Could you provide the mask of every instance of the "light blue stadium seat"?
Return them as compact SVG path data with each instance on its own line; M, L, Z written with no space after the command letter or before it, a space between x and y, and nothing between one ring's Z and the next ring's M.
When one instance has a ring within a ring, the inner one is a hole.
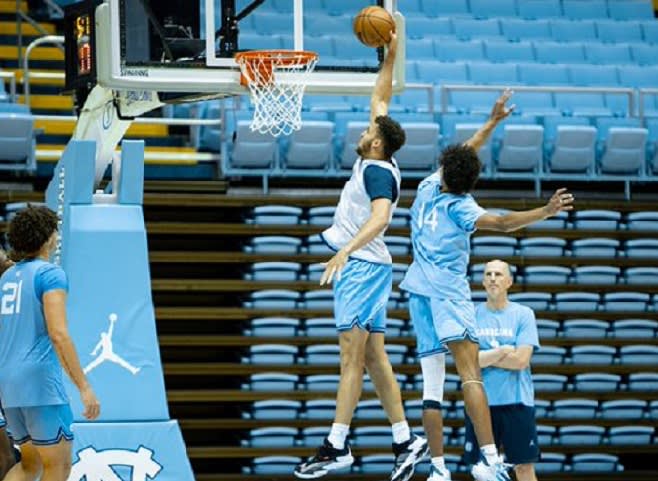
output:
M658 400L656 401L652 401L650 402L649 411L649 417L653 419L658 419Z
M629 45L624 43L618 44L610 44L592 43L585 46L586 57L589 63L596 64L632 64L633 60L631 54L631 49ZM611 85L617 85L616 73L614 74L615 80Z
M596 26L594 21L588 20L576 21L560 19L551 20L551 30L553 39L557 42L586 42L597 41Z
M603 373L583 373L579 374L576 374L574 380L574 388L576 391L597 392L613 392L617 390L621 380L621 376L615 374Z
M231 167L237 168L260 169L276 167L279 161L279 150L276 138L268 134L261 134L257 132L252 132L250 128L250 121L240 120L237 124L237 128L235 136L235 140L229 161Z
M296 346L281 344L262 344L260 345L254 345L249 348L249 356L246 361L252 364L285 364L292 365L295 361L298 353L298 349Z
M336 324L334 318L322 318L311 318L306 320L304 324L306 336L313 337L332 337L336 335Z
M600 41L608 43L635 42L642 42L642 31L639 23L631 21L627 22L613 21L607 20L609 21L597 21L597 35Z
M257 32L248 31L240 32L239 41L239 45L240 49L256 50L263 48L264 43L271 43L277 48L283 48L282 38L277 35L265 34L261 34Z
M654 20L653 6L651 0L608 0L609 17L615 20Z
M351 36L334 36L334 43L337 54L338 53L337 57L344 59L355 59L355 60L367 58L372 54L372 49L357 41ZM325 21L326 17L320 16L320 20Z
M658 267L638 267L625 269L624 279L627 284L634 285L653 285L658 284Z
M590 257L613 258L617 256L617 250L619 247L619 243L616 239L600 238L586 238L584 239L579 239L572 242L572 255L575 257Z
M522 63L518 65L519 79L523 84L531 85L550 86L567 86L571 84L568 69L566 65L562 64L553 65L549 64L534 64Z
M658 231L658 211L641 211L637 212L634 212L627 214L626 219L627 229L633 231Z
M403 345L386 343L385 348L389 358L391 364L395 365L404 363L407 352L407 347Z
M604 308L608 311L635 311L642 312L647 309L647 305L650 299L650 294L639 292L614 292L604 294Z
M337 374L322 374L320 375L311 375L306 377L305 387L308 391L319 392L329 392L333 393L337 392L340 376ZM334 402L334 412L335 410L335 400Z
M458 400L454 402L454 408L452 412L452 416L451 417L462 420L465 419L465 412L464 401L462 400ZM460 433L461 435L461 430Z
M558 229L565 229L567 224L568 216L567 212L563 211L550 218L532 224L526 227L526 229L536 230L547 229L553 230ZM539 239L546 239L544 238L536 238ZM564 244L566 247L566 240ZM549 239L555 239L554 237Z
M390 293L387 305L387 309L392 310L406 308L405 304L406 300L402 293L394 291Z
M302 213L302 209L294 206L272 205L266 205L254 207L246 220L248 224L263 225L298 225Z
M408 50L407 58L415 60L425 60L429 59L432 60L435 58L434 47L434 40L431 38L424 38L416 39L410 38L407 42L406 46Z
M405 275L408 268L407 264L398 263L394 263L393 266L393 283L397 283L401 282Z
M284 13L279 13L274 11L258 12L259 11L251 13L248 17L251 21L254 31L262 35L289 34L293 29L293 20L292 16Z
M558 311L596 311L597 309L600 298L599 294L588 292L564 292L555 294L555 309Z
M547 338L553 338L557 337L559 332L561 328L561 324L559 321L555 321L547 319L537 319L537 328L540 339Z
M337 112L334 114L335 130L335 137L342 142L343 138L347 131L347 126L349 122L360 122L364 125L367 125L369 121L369 112L362 112Z
M519 17L526 19L532 19L557 18L562 16L562 12L561 5L559 0L525 0L518 3Z
M646 345L628 345L620 347L620 362L623 364L627 364L631 365L636 364L641 364L654 365L658 364L658 346Z
M543 159L543 134L544 128L540 125L505 125L504 129L504 133L498 158L496 165L497 172L537 173L540 170Z
M405 256L410 253L411 243L409 238L401 236L385 236L384 240L392 256Z
M307 121L327 121L327 112L344 112L351 111L352 106L345 96L331 95L304 95L303 100L303 106L304 112L302 115L303 123L307 123ZM324 118L310 118L320 114L324 114Z
M638 44L634 44L630 46L632 54L633 61L640 66L651 65L658 65L658 46L640 43Z
M585 63L586 61L583 44L574 42L572 43L546 42L534 42L536 58L539 63L562 64Z
M444 62L464 61L466 59L471 61L478 60L485 60L485 56L483 42L480 40L464 40L443 38L435 42L435 53L437 60Z
M568 426L560 426L559 433L557 440L558 444L569 445L596 445L602 442L605 432L605 428L601 426L581 425L572 425Z
M612 365L616 352L615 347L602 345L580 345L571 347L571 363L575 365L583 364L588 365L600 364L603 365Z
M553 416L557 419L591 419L595 418L598 410L598 401L591 399L562 399L553 401Z
M472 83L477 84L493 84L512 85L518 83L516 67L513 63L507 63L501 64L485 62L473 62L468 64L469 76Z
M567 382L567 377L563 375L551 374L533 374L532 377L535 391L542 392L561 392L566 388Z
M572 271L567 267L545 265L547 266L529 266L524 269L524 282L527 284L566 284Z
M496 2L492 2L489 0L470 0L470 10L473 17L478 18L517 17L517 11L515 0L497 0Z
M460 144L464 143L474 135L481 128L482 124L480 123L458 123L455 127L454 135L450 141L451 144ZM482 145L478 151L478 156L481 162L483 171L486 172L490 172L492 168L492 141L491 137Z
M36 170L36 133L34 129L34 117L29 112L25 113L5 112L0 112L0 170L21 171L27 171L31 172Z
M566 338L605 338L608 327L608 322L592 319L570 319L563 322L563 336Z
M387 416L378 399L371 399L369 400L365 400L359 401L356 409L355 414L356 419L381 420L383 421L387 419Z
M334 419L336 403L334 399L313 399L305 402L304 416L306 419L325 420ZM325 426L326 434L329 434L329 426ZM318 443L312 443L313 445Z
M330 426L326 425L327 426L314 426L302 429L301 435L301 439L304 446L318 446L323 444L325 439L328 437L330 430ZM335 410L335 400L333 401L334 406L332 410L332 417ZM325 419L331 419L330 417Z
M595 65L570 65L569 68L570 73L573 84L579 86L600 86L617 87L618 85L617 68L613 66Z
M644 128L611 127L609 131L603 154L600 160L600 172L603 174L622 175L627 174L639 174L643 171L646 160L646 150L645 148L648 135L648 130Z
M599 147L602 148L609 135L610 129L614 127L621 128L640 128L641 124L639 119L634 117L621 118L607 117L601 117L594 120L598 131L597 139L599 143ZM625 68L620 70L621 73L626 70Z
M555 140L546 146L548 151L551 152L547 167L548 172L587 175L591 175L594 169L596 154L595 148L596 144L596 135L597 131L594 127L586 125L558 125ZM572 117L572 118L587 120L583 117Z
M584 117L564 117L560 115L555 115L553 116L546 116L543 121L543 123L545 130L544 136L548 147L552 147L552 145L555 141L557 134L558 127L563 126L590 126L590 122L588 118Z
M562 364L566 356L566 350L564 347L554 346L543 346L533 354L532 358L532 362L535 364L558 365Z
M292 392L297 388L297 384L299 380L299 376L297 375L282 373L262 373L258 374L250 375L250 381L247 387L253 391L287 391Z
M244 334L256 337L294 337L297 333L300 323L299 319L278 317L267 317L265 318L255 318L250 321L250 329Z
M413 170L417 170L430 171L435 170L438 156L439 123L405 123L400 124L406 133L406 141L402 148L394 155L402 171Z
M344 169L350 169L352 168L356 158L355 150L359 140L364 130L368 128L368 122L362 121L348 121L346 127L346 132L344 137L342 153L340 159L339 166Z
M363 426L355 428L352 437L354 446L365 447L376 447L389 446L391 442L391 429L387 426Z
M329 247L323 239L318 234L314 234L307 238L307 250L309 254L320 255L332 255L336 252Z
M402 207L397 207L393 213L393 217L389 225L392 227L400 227L400 228L409 226L410 218L411 214L410 213L410 209Z
M461 62L449 62L426 61L418 63L419 79L423 82L432 82L439 85L451 83L459 84L468 83L468 71L465 63Z
M308 214L308 222L310 225L323 226L329 226L332 224L335 211L335 206L321 206L319 207L313 207L309 209Z
M493 38L500 37L501 33L498 19L479 20L470 18L455 18L453 21L453 26L456 38L467 40L478 38Z
M464 141L460 138L458 141L455 137L456 129L457 124L476 124L480 127L486 119L486 115L482 114L468 114L446 113L441 116L442 147Z
M546 400L539 399L535 399L535 415L537 419L545 418L549 416L551 402Z
M453 32L451 18L431 18L423 16L406 16L406 29L408 37L407 43L410 39L426 38L432 40L452 36Z
M564 16L571 19L580 20L599 18L607 18L607 7L606 0L590 0L586 1L578 0L563 0L563 8Z
M540 446L549 446L553 444L557 429L555 426L550 426L538 424L536 427L537 435L537 441Z
M606 104L604 95L601 93L565 93L559 92L554 94L556 107L562 111L565 115L584 116L607 116L612 115L612 111Z
M514 255L517 243L516 239L512 237L500 236L481 236L475 237L471 240L471 255L476 256L490 257L494 258L499 257L510 257Z
M406 323L404 320L392 318L387 318L386 335L389 339L402 336L407 334L406 331Z
M306 35L323 36L332 36L336 39L341 38L347 38L354 41L349 44L358 49L360 44L365 48L367 48L355 39L353 32L353 24L351 16L347 15L328 16L320 13L320 15L304 15L305 19L304 31ZM336 51L343 53L338 47L338 43L335 44ZM287 31L291 32L292 28Z
M514 93L514 104L516 105L515 112L516 112L522 115L533 116L542 116L559 115L560 113L559 109L554 105L553 94L549 92L532 92L522 91Z
M298 464L302 462L302 458L291 456L269 456L265 457L258 457L254 458L251 464L251 473L259 475L286 475L293 471Z
M621 213L617 211L605 210L582 210L573 213L573 225L575 229L596 230L618 230L621 218Z
M601 403L601 417L605 419L639 419L643 418L647 405L646 401L634 399L624 399L620 400L606 401Z
M438 1L436 0L421 0L422 4L423 12L430 17L443 17L466 16L470 16L470 12L467 0L451 0L447 1L443 0Z
M510 300L527 306L536 311L543 311L548 310L551 299L551 295L549 293L539 292L522 292L510 294L509 298Z
M564 470L566 463L566 455L560 453L542 452L540 459L535 465L536 472L541 474L548 473L562 472Z
M621 319L613 322L611 332L614 337L623 338L653 338L658 330L658 321L645 319Z
M481 290L472 290L471 293L471 299L473 303L477 305L477 304L486 302L487 300L487 295L486 291L483 289Z
M658 44L658 25L655 20L641 22L641 25L643 33L643 37L644 41L650 44Z
M577 284L615 285L620 277L620 270L618 267L606 266L579 266L574 269L574 283Z
M304 305L306 309L323 309L321 310L333 309L333 291L329 289L319 289L321 290L308 291L304 293Z
M333 160L333 147L332 140L334 122L324 121L304 121L300 130L294 131L288 140L288 148L284 158L283 169L313 169L326 171L332 166Z
M361 473L365 475L382 475L390 473L394 464L394 458L393 454L372 454L372 455L361 456Z
M631 391L658 391L658 373L645 372L647 373L633 373L629 374L628 381L628 389Z
M288 448L294 446L296 436L298 435L298 431L296 428L286 427L264 427L250 430L247 442L243 444L245 447L260 448Z
M340 347L337 345L321 344L319 345L310 345L306 347L306 351L305 360L308 365L340 365Z
M632 239L625 242L625 253L628 258L658 258L658 239Z
M619 465L619 459L617 456L609 454L587 453L575 454L572 458L571 469L575 472L593 472L610 473L622 469L621 465Z
M509 42L522 42L526 43L531 40L533 41L544 40L551 40L550 24L548 20L532 20L516 19L510 18L501 22L501 26L503 35ZM531 61L535 58L532 54L532 46L530 46L530 56L526 55L522 57L517 58L517 60L526 60ZM513 52L513 49L507 48L507 51ZM520 54L517 48L517 56Z
M647 445L651 444L654 433L654 427L650 426L614 426L609 428L609 443L612 445Z
M279 289L271 289L252 292L250 296L250 301L244 303L244 307L256 309L295 309L300 298L300 293L295 291Z
M251 418L259 420L279 420L277 419L293 420L298 418L301 407L301 402L290 400L265 400L263 401L257 401L253 403L251 411Z

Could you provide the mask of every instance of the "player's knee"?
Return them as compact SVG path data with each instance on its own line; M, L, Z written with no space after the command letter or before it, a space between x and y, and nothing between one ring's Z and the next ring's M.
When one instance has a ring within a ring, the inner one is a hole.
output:
M526 464L520 464L515 466L514 470L519 481L533 481L536 479L535 474L534 465L530 463Z
M389 363L388 357L386 352L383 348L379 349L375 348L366 350L365 357L365 365L369 370L376 369L381 366Z
M69 476L71 471L72 465L70 457L55 458L44 459L43 463L43 467L44 473L49 473L55 479L59 479L66 480Z
M354 369L358 369L363 370L365 366L365 353L360 349L344 349L340 355L341 369L345 370Z

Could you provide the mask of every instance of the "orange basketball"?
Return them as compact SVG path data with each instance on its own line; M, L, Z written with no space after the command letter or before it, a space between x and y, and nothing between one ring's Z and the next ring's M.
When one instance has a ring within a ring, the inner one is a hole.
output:
M393 18L389 12L383 8L378 6L369 6L360 11L354 19L353 26L354 33L361 42L367 46L375 48L382 47L390 41L390 32L395 30L395 23Z

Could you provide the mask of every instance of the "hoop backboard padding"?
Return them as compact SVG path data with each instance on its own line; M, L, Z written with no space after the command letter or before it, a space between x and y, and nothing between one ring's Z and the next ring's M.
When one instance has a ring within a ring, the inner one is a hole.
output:
M240 71L233 58L219 58L216 65L201 64L197 61L153 62L131 62L121 56L125 49L125 37L122 33L121 20L121 2L126 0L107 0L96 9L97 71L98 83L110 89L143 91L148 90L160 92L200 92L219 95L244 95L249 91L240 84ZM332 62L330 66L324 67L320 56L316 69L308 77L306 93L345 95L370 95L374 86L378 70L378 50L372 49L373 62L371 67L360 67L347 62L343 65ZM398 93L404 89L405 40L404 16L395 11L396 30L400 39L393 80L393 92ZM296 38L291 48L304 51L303 43L304 37L298 26L291 33ZM355 5L382 3L390 11L394 2L390 0L355 0ZM262 35L266 42L262 49L269 49L278 38ZM351 21L348 17L346 25L351 29ZM353 37L356 46L361 44ZM327 20L333 19L327 14ZM209 0L213 5L216 0ZM157 2L152 7L157 8ZM314 10L313 15L319 14Z
M270 50L238 53L235 58L236 62L240 67L242 73L241 84L248 86L252 102L255 108L252 122L250 128L261 133L269 133L276 137L280 135L288 135L301 128L301 121L302 100L308 76L313 70L316 64L318 56L314 52L298 51Z

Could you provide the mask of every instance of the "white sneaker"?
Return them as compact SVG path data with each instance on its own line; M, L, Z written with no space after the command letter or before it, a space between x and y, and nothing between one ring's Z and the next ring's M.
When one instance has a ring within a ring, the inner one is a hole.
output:
M429 476L426 481L451 481L451 474L449 470L445 469L439 469L432 465L431 466Z
M472 467L471 472L476 481L512 481L508 473L508 469L510 469L511 465L504 463L501 457L498 458L496 462L490 465L483 456L480 456L480 461Z

